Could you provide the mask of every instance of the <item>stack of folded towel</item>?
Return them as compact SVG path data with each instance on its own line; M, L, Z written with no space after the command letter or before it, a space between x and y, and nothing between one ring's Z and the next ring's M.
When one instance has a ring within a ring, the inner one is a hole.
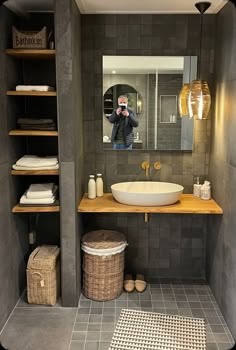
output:
M17 123L20 129L29 130L56 130L56 123L54 119L50 118L44 118L46 119L38 118L18 118L17 121Z
M17 85L16 87L16 91L38 91L42 92L49 91L55 91L54 87L53 87L46 85Z
M15 170L48 170L59 169L58 157L52 156L41 157L33 155L25 155L19 159L12 167Z
M43 184L31 184L29 188L25 192L20 199L20 204L23 205L52 205L55 203L57 194L58 186L57 186L53 183L45 183Z

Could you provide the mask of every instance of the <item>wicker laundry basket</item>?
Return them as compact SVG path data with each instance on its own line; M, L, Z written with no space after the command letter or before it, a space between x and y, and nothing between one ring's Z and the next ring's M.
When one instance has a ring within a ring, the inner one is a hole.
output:
M56 303L59 290L60 282L60 272L59 255L60 249L56 246L44 245L40 247L37 247L31 254L28 261L27 268L27 298L29 303L34 304L53 305Z
M92 231L85 234L82 239L83 261L83 293L87 298L98 301L105 301L115 299L121 294L123 287L124 263L124 253L127 243L124 235L120 232L108 230L99 230L95 231Z

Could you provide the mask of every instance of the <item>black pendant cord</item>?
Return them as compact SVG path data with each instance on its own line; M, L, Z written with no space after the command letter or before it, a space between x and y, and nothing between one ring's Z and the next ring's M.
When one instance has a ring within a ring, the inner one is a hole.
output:
M198 64L197 75L197 79L200 80L201 78L201 64L202 48L202 40L203 24L203 15L201 12L200 17L200 38L199 55Z
M200 13L200 40L199 55L197 67L197 77L199 81L200 79L201 73L200 75L201 60L202 42L203 23L203 15L207 9L211 6L211 3L209 2L198 2L200 3L196 3L195 6L198 10Z

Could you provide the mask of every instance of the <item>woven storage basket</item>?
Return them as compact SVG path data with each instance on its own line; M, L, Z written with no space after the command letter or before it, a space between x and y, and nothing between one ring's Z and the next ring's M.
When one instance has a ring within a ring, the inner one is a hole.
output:
M123 287L124 261L124 251L127 244L125 237L122 233L116 231L106 230L98 230L89 232L83 236L82 240L83 260L83 291L85 296L90 299L98 301L105 301L115 299L121 294Z
M47 47L47 28L43 27L41 31L37 32L38 31L20 31L16 28L13 25L12 29L13 43L13 48L16 49L46 49Z
M56 302L59 289L60 281L59 247L55 246L44 245L36 248L31 254L28 261L27 268L27 294L28 302L35 304L54 305Z

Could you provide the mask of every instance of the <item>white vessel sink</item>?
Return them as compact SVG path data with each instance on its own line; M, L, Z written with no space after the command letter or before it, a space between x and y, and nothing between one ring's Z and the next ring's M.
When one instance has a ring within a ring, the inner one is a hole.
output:
M172 183L160 182L145 181L141 182L137 181L138 182L127 182L112 184L111 188L113 196L117 201L123 204L145 206L156 206L169 205L174 203L178 201L183 191L183 186L176 184Z

